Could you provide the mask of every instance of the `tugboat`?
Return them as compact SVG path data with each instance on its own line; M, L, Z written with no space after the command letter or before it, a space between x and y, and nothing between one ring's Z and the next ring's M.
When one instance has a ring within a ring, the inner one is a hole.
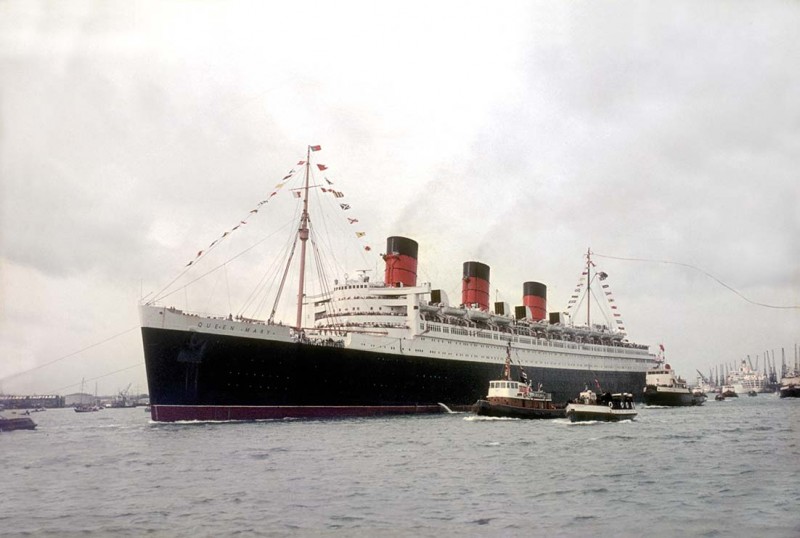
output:
M726 398L734 397L738 397L738 395L732 385L723 385L721 391L722 396Z
M663 368L659 366L648 371L646 375L646 384L643 395L645 404L649 405L672 406L685 406L702 405L708 397L701 391L693 391L688 388L685 380L676 376L674 371L669 364L664 364Z
M511 346L509 342L502 379L490 381L488 394L486 398L477 401L473 406L473 412L480 416L527 419L539 419L562 418L566 417L564 407L555 405L552 400L552 395L541 390L541 384L538 390L533 390L525 372L520 366L520 381L511 380L511 358L510 354Z
M800 373L796 372L791 372L781 378L780 394L780 398L792 397L796 398L800 397Z
M596 393L588 389L582 391L577 399L566 406L566 416L571 422L588 421L616 421L632 419L637 415L633 401L633 395L629 393L603 393L598 397Z

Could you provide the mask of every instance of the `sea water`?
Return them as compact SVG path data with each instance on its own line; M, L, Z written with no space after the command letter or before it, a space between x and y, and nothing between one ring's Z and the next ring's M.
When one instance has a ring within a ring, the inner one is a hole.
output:
M637 420L618 423L571 423L565 420L488 420L469 414L334 420L289 420L248 423L156 424L141 407L78 414L67 408L32 414L38 430L0 433L2 484L0 495L0 535L59 536L573 536L717 536L800 537L800 401L764 394L685 408L640 408Z

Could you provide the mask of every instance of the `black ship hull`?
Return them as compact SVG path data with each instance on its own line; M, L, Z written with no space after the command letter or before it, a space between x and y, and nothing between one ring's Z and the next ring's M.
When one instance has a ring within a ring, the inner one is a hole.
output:
M696 395L687 389L686 391L667 390L663 390L659 387L649 385L645 387L643 398L645 404L655 406L667 406L671 407L678 406L691 406L702 405L706 399L705 395Z
M794 385L790 386L781 386L779 394L780 398L800 398L800 386Z
M155 421L206 420L238 420L379 415L441 412L440 402L455 410L470 410L475 401L484 397L489 381L496 378L502 365L489 363L400 354L186 331L144 327L142 331L152 417ZM611 372L534 367L527 369L528 375L552 394L554 402L564 402L596 379L611 391L622 391L644 384L645 372Z
M599 405L594 405L570 404L565 411L565 416L572 422L587 422L591 421L612 422L618 422L624 420L632 420L637 416L637 412L632 410L615 410Z

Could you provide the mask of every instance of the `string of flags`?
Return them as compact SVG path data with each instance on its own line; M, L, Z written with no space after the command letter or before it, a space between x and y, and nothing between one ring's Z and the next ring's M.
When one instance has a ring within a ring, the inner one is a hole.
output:
M236 224L221 234L204 249L198 251L196 255L183 267L189 267L195 264L223 240L248 223L249 219L254 215L286 186L290 179L296 176L299 170L292 167L274 187L272 192L264 199L260 201ZM321 192L331 195L338 199L345 198L344 193L333 188L320 187ZM294 198L302 198L302 189L290 189ZM339 203L340 210L347 211L352 208L349 203ZM308 146L313 153L322 150L320 145ZM366 236L366 232L358 231L354 234L360 240ZM317 163L317 168L321 171L329 170L326 165ZM354 224L360 221L356 218L346 217L349 224ZM306 160L299 160L295 166L306 166ZM363 248L366 252L373 250L369 244L364 244ZM333 181L324 176L327 185L334 185Z

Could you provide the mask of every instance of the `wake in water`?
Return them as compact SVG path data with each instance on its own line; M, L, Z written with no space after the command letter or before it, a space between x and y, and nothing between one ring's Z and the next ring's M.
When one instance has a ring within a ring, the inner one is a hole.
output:
M522 420L518 418L504 417L494 417L484 416L472 415L463 418L463 420L472 422L475 421L517 421Z
M573 422L568 419L553 419L553 423L570 425L577 426L587 425L610 424L632 424L636 421L632 419L621 420L617 421L601 421L597 420L589 421L583 421Z

